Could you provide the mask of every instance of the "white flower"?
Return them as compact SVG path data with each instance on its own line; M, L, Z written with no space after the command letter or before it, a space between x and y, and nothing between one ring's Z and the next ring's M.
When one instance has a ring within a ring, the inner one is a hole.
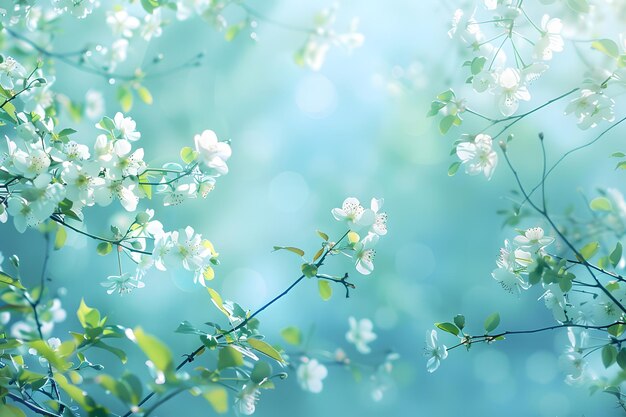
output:
M595 127L601 120L610 121L614 121L614 113L613 109L615 102L603 93L601 86L593 86L590 88L585 88L580 91L580 96L569 103L565 110L565 114L569 114L573 113L577 119L578 127L584 130Z
M369 233L366 237L356 244L354 248L356 252L355 256L356 260L356 270L363 275L368 275L374 270L374 266L373 262L376 252L373 248L378 243L379 237L376 233Z
M552 59L553 52L561 52L563 49L564 43L560 34L563 26L562 21L558 18L551 18L547 15L544 15L541 22L541 28L543 32L542 36L536 43L534 49L534 58L546 61Z
M110 26L112 31L115 36L122 36L128 38L133 36L133 31L139 27L140 23L139 19L133 16L130 16L126 10L118 10L120 11L108 12L107 13L106 23Z
M39 148L29 148L28 152L17 150L13 156L13 164L17 171L23 175L24 177L32 179L44 172L46 172L51 163L50 158L46 152Z
M141 35L146 41L150 41L152 37L157 37L161 36L162 32L162 28L161 9L156 9L151 13L147 14L144 19L144 24L141 30Z
M440 365L441 360L447 359L448 353L446 345L439 345L437 335L437 333L434 329L429 332L427 330L426 339L426 343L425 354L428 359L427 364L427 370L431 373L437 370Z
M132 212L136 210L139 199L137 192L137 186L132 180L128 178L122 181L114 180L107 178L94 178L94 198L96 203L101 206L108 206L116 196L118 198L123 208L130 212Z
M186 20L194 14L201 15L209 8L211 4L211 0L178 0L176 3L176 16L178 20Z
M115 134L117 138L125 139L129 141L136 141L140 139L141 133L136 131L136 122L130 117L125 117L121 112L117 112L115 116L114 115Z
M108 276L107 281L100 283L103 287L107 288L107 293L112 294L116 292L121 295L130 293L137 288L142 288L146 285L134 276L129 273L123 273L122 275L118 275Z
M230 157L232 152L229 144L225 142L219 142L215 133L211 130L205 130L201 134L194 135L194 140L196 151L198 155L198 159L200 163L204 168L208 168L208 173L216 173L219 175L224 175L228 173L228 169L226 162Z
M237 395L235 399L235 404L236 410L240 413L244 415L252 415L255 411L260 392L254 385L244 385L241 391Z
M85 113L87 117L91 120L97 120L103 116L105 109L105 103L104 98L101 92L93 89L89 89L86 93L85 98Z
M376 221L376 214L370 209L365 209L360 203L358 199L350 197L345 199L341 208L334 208L331 212L336 220L346 222L348 226L351 230L358 230L362 228L371 226Z
M476 175L483 173L488 180L492 177L498 161L497 153L492 148L492 140L491 136L484 134L477 134L473 142L463 142L457 145L456 153L465 168L466 173L470 175Z
M0 62L0 86L8 90L12 90L15 86L15 82L25 78L27 75L26 71L22 65L17 62L13 57L7 56L3 62Z
M72 15L80 19L84 18L88 15L92 13L94 7L98 6L97 0L83 0L79 1L73 0L53 0L53 3L56 9L60 11L68 11Z
M484 70L477 74L472 77L472 87L476 92L481 93L493 88L496 86L496 75L492 71Z
M584 354L584 350L587 346L588 333L584 331L579 332L579 339L572 328L568 328L568 337L570 344L566 347L566 351L560 356L559 361L560 366L566 374L566 383L573 385L579 384L584 378L584 374L587 366L587 362Z
M303 363L297 368L297 378L300 385L303 390L313 393L318 393L322 391L323 385L322 381L326 378L328 373L326 367L318 362L316 359L303 358Z
M544 230L540 227L534 227L526 230L523 235L516 236L514 240L517 245L521 248L530 250L535 252L544 248L555 241L554 237L544 236Z
M368 344L376 339L377 335L373 331L373 323L368 319L362 319L358 321L353 317L349 317L349 322L350 328L346 335L346 340L350 343L354 344L358 351L363 354L367 354L371 352L371 350Z
M26 199L18 196L14 196L8 199L7 209L7 213L12 216L16 230L21 233L25 232L26 228L38 225L42 221L37 217Z
M527 266L532 262L532 258L531 254L520 249L512 249L509 241L505 240L504 247L500 249L500 254L496 262L498 266L492 273L492 277L499 282L503 289L510 293L518 292L518 294L523 290L530 288L530 284L520 275L521 267Z
M546 307L552 312L553 316L558 322L563 323L572 317L568 317L568 306L567 301L563 292L557 284L550 284L546 286L547 290L539 299L539 300L543 299Z
M159 193L164 194L163 205L166 206L178 205L188 199L196 198L198 189L197 184L193 182L176 181L175 183L166 185L158 186L164 188L159 188ZM167 180L163 179L164 183Z
M452 21L452 27L448 32L449 37L453 39L458 39L467 44L472 44L483 39L483 35L481 32L480 27L472 15L467 15L462 9L457 9L454 13Z
M513 68L507 68L499 72L494 93L496 96L500 96L498 102L499 109L504 116L510 116L517 111L519 104L519 100L529 101L531 97L527 88L523 83L520 70Z
M375 215L375 220L370 230L380 236L387 235L387 213L379 211L382 208L384 201L383 199L372 198L370 207L372 211Z

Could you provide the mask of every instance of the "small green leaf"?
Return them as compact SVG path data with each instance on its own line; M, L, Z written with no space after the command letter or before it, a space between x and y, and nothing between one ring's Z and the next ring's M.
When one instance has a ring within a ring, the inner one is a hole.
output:
M185 164L191 164L197 157L197 152L195 151L190 147L183 147L180 152L180 156L182 160Z
M288 247L278 246L274 246L273 249L274 251L285 250L286 250L299 255L300 256L304 256L305 252L301 249L294 247Z
M281 331L281 335L286 342L292 345L297 346L301 344L302 340L301 332L297 327L293 326L289 326Z
M453 320L456 326L461 330L465 327L465 319L464 315L459 314L455 316Z
M613 208L611 203L607 198L603 197L597 197L590 202L590 208L595 211L612 211Z
M264 361L257 361L252 371L250 379L255 383L259 384L271 376L272 368L270 364Z
M145 104L151 105L153 102L153 98L149 90L144 86L140 86L136 90L139 97Z
M226 31L224 36L225 40L230 42L231 41L238 35L243 27L244 26L240 24L236 24L228 27Z
M226 346L219 350L218 357L218 362L217 366L219 370L221 370L230 367L238 367L244 365L243 355L237 350L229 346Z
M179 325L175 331L176 333L187 334L205 335L207 333L200 330L193 326L190 322L186 321L182 321Z
M112 251L112 244L109 242L102 242L97 245L97 246L96 250L99 255L104 256L108 254Z
M612 345L605 345L602 350L601 354L602 360L603 365L607 368L611 366L616 360L618 353L616 348Z
M170 350L159 340L153 336L145 333L141 328L137 327L133 331L137 343L140 348L157 369L163 372L171 372L173 369L173 359Z
M246 340L250 346L254 349L260 352L281 363L284 363L284 360L278 351L271 346L267 343L258 339L250 338Z
M452 323L446 322L442 322L444 323L435 323L436 327L444 331L452 334L456 336L458 336L459 332L460 332L456 325Z
M329 240L329 236L325 233L321 231L317 230L317 234L325 241L327 241Z
M226 315L226 317L230 317L230 313L224 308L222 299L218 292L211 288L206 287L208 292L209 292L211 299L213 303L222 313Z
M616 357L616 361L620 367L624 370L626 370L626 348L622 348L619 352Z
M216 413L221 414L228 412L228 394L225 388L219 387L215 387L217 388L212 388L203 394L203 397L209 402Z
M54 249L57 250L61 249L65 244L67 237L67 233L64 227L60 225L59 226L56 232L54 244Z
M100 313L97 309L87 306L82 298L79 307L77 311L77 317L80 323L83 328L95 328L100 326L100 322L101 318Z
M591 43L592 48L597 50L613 58L617 58L619 55L619 48L617 44L613 41L609 39L601 39Z
M499 313L496 312L487 317L484 323L484 327L486 332L488 333L496 329L500 323L500 317Z
M454 124L456 116L452 115L448 115L444 117L440 120L439 127L439 131L440 129L441 134L446 134L452 126Z
M461 165L461 163L460 161L456 161L449 166L448 171L448 176L454 176L457 172Z
M133 98L131 90L127 87L122 85L122 86L118 87L117 92L117 98L123 111L127 112L131 110L133 103Z
M25 287L21 284L19 280L13 278L4 272L0 270L0 283L3 284L10 285L20 289L25 289Z
M586 261L590 259L596 254L599 249L600 245L599 242L591 242L586 245L579 251L582 258L578 260L582 261Z
M316 265L311 263L305 263L301 265L301 270L304 275L309 278L313 277L317 275L318 269Z
M609 262L610 260L612 266L615 267L618 265L621 259L623 250L621 242L617 242L616 246L609 256Z
M322 300L327 301L331 298L332 294L332 288L329 282L321 279L319 279L318 282L318 289L320 296Z

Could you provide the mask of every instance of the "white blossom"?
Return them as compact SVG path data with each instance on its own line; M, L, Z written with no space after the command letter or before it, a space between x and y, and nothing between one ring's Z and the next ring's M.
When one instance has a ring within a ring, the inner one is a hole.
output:
M349 317L349 324L350 328L346 335L346 340L350 343L354 344L358 351L363 354L367 354L371 352L371 350L368 344L376 339L377 335L373 331L373 323L368 319L362 319L357 321L354 317Z

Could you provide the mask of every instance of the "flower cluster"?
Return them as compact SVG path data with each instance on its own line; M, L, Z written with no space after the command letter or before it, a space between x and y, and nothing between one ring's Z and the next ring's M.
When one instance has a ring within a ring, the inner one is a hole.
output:
M356 198L351 197L344 200L341 208L336 208L331 211L336 220L346 223L350 231L348 234L348 239L350 243L349 247L354 253L353 257L356 263L356 268L358 272L364 275L369 275L374 269L373 263L376 252L374 248L377 244L380 237L386 235L387 231L387 213L381 211L383 203L383 199L377 199L373 198L368 209L364 208ZM358 233L364 231L366 234L362 239Z
M180 154L184 164L169 163L157 168L149 166L144 160L144 148L133 148L142 138L133 119L119 112L113 118L103 117L95 127L100 131L91 147L71 138L77 132L72 129L57 130L54 117L46 116L51 103L37 100L42 112L15 110L14 119L10 119L13 134L5 135L4 144L0 149L0 222L4 223L11 219L19 233L50 220L66 226L71 221L83 221L85 208L96 205L107 206L116 200L128 212L136 212L141 199L152 196L153 192L163 196L163 204L167 206L177 204L189 199L206 196L214 188L216 179L228 172L227 160L231 157L231 146L226 142L219 142L214 132L206 130L194 138L195 148L185 147ZM154 210L138 213L125 234L114 228L111 238L98 238L105 245L102 251L108 253L113 246L128 253L137 266L136 274L122 273L111 276L104 285L108 292L126 293L143 285L141 280L148 268L153 265L162 270L180 267L194 274L194 281L203 283L207 279L213 279L213 270L210 265L217 263L217 254L210 243L190 228L173 232L164 232L160 222L153 220ZM15 91L17 85L26 86L21 93L32 92L31 96L42 96L36 92L49 85L43 76L33 79L33 74L27 75L19 63L7 57L3 81L9 92ZM15 97L23 100L25 109L32 97L15 92ZM154 246L154 255L150 257L149 246Z
M523 290L527 290L530 286L527 276L531 269L530 267L533 262L533 257L537 255L542 256L544 253L544 248L553 242L554 238L546 236L544 231L540 226L528 229L521 234L515 237L512 244L509 240L505 240L504 247L500 249L500 253L496 261L497 267L492 273L492 277L500 284L505 291L518 294Z
M362 45L364 41L364 35L358 31L358 24L359 22L357 18L352 19L347 32L341 33L337 33L333 28L336 18L338 6L336 4L331 7L324 9L317 14L314 19L316 26L301 49L297 51L295 57L296 63L302 66L306 66L317 72L323 66L327 53L332 45L344 48L348 53Z

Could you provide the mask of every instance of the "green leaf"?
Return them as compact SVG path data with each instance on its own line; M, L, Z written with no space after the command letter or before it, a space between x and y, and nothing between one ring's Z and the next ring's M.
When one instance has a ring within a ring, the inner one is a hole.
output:
M446 134L455 122L456 116L452 115L448 115L444 117L440 120L439 127L439 131L440 129L441 134Z
M22 410L15 406L8 404L2 404L2 406L0 409L0 417L26 417L26 415Z
M471 72L474 76L475 75L479 73L483 70L484 65L486 62L486 58L484 57L477 57L472 60L470 68L471 68Z
M617 242L616 246L609 256L609 262L610 260L612 266L615 267L618 265L621 259L623 250L621 242Z
M267 343L261 340L253 338L246 339L250 346L254 349L260 352L281 363L284 363L284 360L278 351L271 346Z
M153 99L152 95L148 89L144 86L139 86L136 90L139 97L144 103L150 105L153 103Z
M168 372L173 370L172 354L169 350L161 341L154 337L145 333L140 327L136 327L133 331L137 343L140 348L157 369L164 372Z
M255 383L259 384L271 376L272 368L270 364L264 361L257 361L252 371L250 379Z
M200 339L204 346L211 350L215 349L218 345L218 342L216 338L212 336L207 334L200 335Z
M591 242L586 245L579 251L582 258L583 259L578 259L581 261L585 261L590 259L596 254L599 249L600 245L599 242L595 241L597 242Z
M332 294L332 288L329 282L321 279L319 279L318 282L318 289L320 296L322 300L327 301L331 298Z
M179 325L175 331L176 333L187 334L205 335L207 333L200 330L193 326L190 322L186 321L182 321Z
M68 136L69 136L77 132L77 131L71 128L63 128L58 134L59 137Z
M465 319L464 315L459 314L455 316L453 320L456 326L461 330L465 327Z
M626 329L626 326L622 324L614 324L607 328L607 332L611 335L617 338L618 337L622 335Z
M122 85L123 86L118 87L117 92L117 98L122 108L123 112L127 112L131 110L133 103L133 98L131 90L127 87Z
M316 265L311 263L305 263L301 265L301 270L304 275L309 278L313 277L317 275L318 269Z
M87 306L82 298L79 307L77 311L77 317L83 328L95 328L100 326L100 322L101 318L100 313L97 309Z
M621 158L626 156L623 152L616 152L612 154L611 153L611 157Z
M4 272L0 270L0 284L4 284L13 286L20 289L25 290L26 288L22 285L18 279L15 279L10 276Z
M325 233L319 230L317 230L317 234L325 241L327 241L329 240L329 236Z
M288 327L283 329L280 334L286 342L292 345L297 346L301 344L302 340L302 336L300 331L297 327L293 326Z
M236 367L243 366L244 362L242 353L235 349L229 346L226 346L219 350L217 367L220 370L230 367Z
M97 245L97 246L96 250L99 255L104 256L108 254L112 251L112 244L109 242L102 242Z
M211 288L206 287L208 292L209 292L211 299L213 303L222 313L226 315L226 317L230 317L230 313L224 308L222 299L218 292Z
M616 360L618 353L616 348L612 345L605 345L602 350L601 354L602 360L603 365L607 368L613 364Z
M500 323L500 317L499 313L496 312L487 317L484 323L484 327L486 332L488 333L496 329Z
M195 151L190 147L183 147L180 152L180 156L184 163L187 164L191 164L197 157L197 152Z
M436 96L437 99L443 102L448 102L454 99L455 97L455 93L453 92L454 91L450 89L443 92Z
M595 211L612 211L613 208L611 203L607 198L603 197L597 197L590 202L590 208Z
M456 325L452 323L446 322L442 322L444 323L435 323L436 327L444 331L452 334L456 336L458 336L459 332L460 332Z
M457 172L461 165L461 163L460 161L456 161L449 166L448 171L448 176L454 176Z
M41 340L36 340L28 343L31 348L35 349L40 356L44 358L55 368L60 371L65 371L70 368L71 365L58 355L45 341Z
M305 252L301 249L294 247L288 247L278 246L274 246L273 249L274 251L285 250L286 250L299 255L300 256L304 256L305 254Z
M215 387L217 388L212 388L204 393L203 392L203 397L209 402L216 413L221 414L228 412L228 395L226 389L222 387Z
M99 123L99 126L105 130L109 131L113 131L115 128L115 124L113 120L108 117L104 116Z
M626 370L626 348L622 348L619 352L616 357L616 361L620 367L624 370Z
M617 58L619 55L619 48L617 44L613 41L609 39L602 39L592 42L591 47L613 58Z
M154 10L160 6L159 1L155 0L141 0L142 7L143 7L146 12L152 14Z
M107 351L113 354L118 357L124 365L127 361L127 355L122 349L116 348L105 343L101 341L98 341L93 344L93 346Z
M240 24L237 24L229 26L225 33L224 37L226 41L232 41L240 32L243 27L244 26Z
M67 234L66 230L63 226L59 225L56 232L54 244L54 249L57 250L61 249L65 244L67 238Z

